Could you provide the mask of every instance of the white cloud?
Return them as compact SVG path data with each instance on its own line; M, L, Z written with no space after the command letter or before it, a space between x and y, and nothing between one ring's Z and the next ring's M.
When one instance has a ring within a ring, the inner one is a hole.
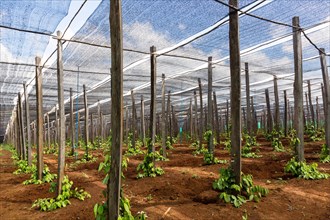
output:
M186 26L184 24L180 23L179 22L178 28L182 31L186 29Z
M153 45L157 47L157 49L159 48L163 48L168 47L174 44L175 42L170 40L170 38L164 34L158 32L154 30L153 26L148 22L147 23L143 23L135 22L135 23L128 25L124 25L124 47L127 48L133 48L137 50L145 51L149 51L149 48Z
M16 62L16 58L14 58L12 54L7 47L5 47L1 42L0 45L0 52L1 50L0 56L0 60L4 62Z
M311 42L315 43L316 45L321 44L328 43L330 38L330 25L326 23L327 24L320 25L320 29L319 29L314 32L312 27L310 30L312 32L306 35L313 41ZM293 45L292 40L289 41L284 43L282 47L283 52L292 53L293 51ZM311 43L302 35L302 48L303 50L308 48L312 46ZM326 22L330 22L330 16L329 16L321 22L320 23ZM305 31L305 33L307 32L309 31Z

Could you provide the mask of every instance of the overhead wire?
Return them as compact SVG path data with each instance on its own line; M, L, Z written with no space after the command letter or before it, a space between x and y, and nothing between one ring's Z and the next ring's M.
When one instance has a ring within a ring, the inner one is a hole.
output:
M107 45L98 44L79 40L75 39L67 39L63 37L60 39L63 40L63 43L71 42L85 45L97 47L102 48L111 49L111 46ZM0 28L3 28L17 31L35 34L40 34L46 36L53 37L51 38L57 39L57 36L55 35L41 32L28 30L24 29L14 28L2 25L0 25ZM188 59L197 61L206 62L207 62L207 59L205 59L194 57L181 55L175 54L157 54L156 57L163 56L172 57ZM133 49L125 48L124 47L123 51L130 52L138 53L140 54L149 55L150 53L151 52L147 52ZM57 50L56 48L52 53L46 60L44 63L43 68L44 68L49 59L54 55ZM64 35L65 34L61 35L64 36Z
M299 26L296 26L288 24L282 22L276 21L262 17L252 14L248 12L243 11L240 9L236 7L226 3L221 0L214 0L214 1L219 3L232 9L236 11L238 11L248 16L261 20L272 23L278 25L289 27L297 30L294 31L301 31L306 39L308 40L310 44L316 48L319 52L327 56L328 56L327 54L318 47L317 46L307 35L304 31L304 29Z
M67 40L69 42L73 42L85 44L92 46L95 46L107 48L112 48L109 46L103 45L99 45L91 43L79 41L80 40L68 39L61 39L64 40L64 44ZM157 56L165 56L180 57L184 57L179 55L162 54ZM127 49L127 51L140 53L143 54L149 54L151 53L140 51L136 51ZM57 37L51 34L44 33L38 32L38 34L40 33L46 35L55 37ZM197 58L194 60L206 62L208 61L201 59ZM248 13L240 11L243 13L248 15L250 14L246 14ZM57 51L55 50L51 56ZM56 68L49 68L52 69L56 70ZM293 26L289 25L287 26L291 27ZM31 32L27 31L28 32L30 33L34 31L31 31ZM46 62L44 64L49 60L49 57ZM87 1L85 0L84 4ZM304 31L303 34L305 35ZM302 29L301 29L302 31L304 30ZM65 30L64 34L66 32ZM64 35L65 34L61 35L64 36ZM68 28L67 26L67 28L66 31ZM34 66L36 65L31 65ZM272 23L274 23L273 21ZM314 46L316 46L315 44ZM192 59L194 59L193 57ZM69 69L68 71L70 71ZM74 72L73 70L72 72ZM124 50L125 52L125 49Z

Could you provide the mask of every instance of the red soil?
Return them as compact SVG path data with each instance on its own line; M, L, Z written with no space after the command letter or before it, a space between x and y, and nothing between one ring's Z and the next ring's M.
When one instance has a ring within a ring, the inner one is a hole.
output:
M280 219L287 220L304 219L323 220L330 219L330 179L313 181L294 178L289 174L284 173L283 168L291 156L288 152L282 153L273 152L269 143L261 138L257 141L262 145L259 147L261 158L242 158L243 173L253 175L255 184L261 185L269 189L270 193L258 203L248 202L240 208L235 208L218 200L218 192L212 190L212 182L218 178L218 168L229 166L226 164L203 166L203 156L192 156L193 149L184 144L180 145L174 145L174 149L169 151L169 161L156 163L165 170L165 175L153 178L136 179L136 168L143 158L142 156L134 156L129 158L128 170L124 172L123 188L126 195L131 201L132 212L145 211L151 220L156 219L242 219L242 215L247 211L248 219ZM16 175L12 174L15 169L8 151L1 150L0 163L0 220L19 219L94 219L93 210L93 205L104 200L102 190L106 187L102 183L104 175L97 171L99 162L103 160L102 151L97 150L92 153L99 158L96 162L78 165L77 167L70 167L70 163L74 162L74 158L67 158L66 173L73 182L75 187L83 188L91 194L93 198L82 201L71 199L71 205L51 212L42 212L30 207L37 198L51 197L55 195L48 192L49 184L37 185L22 185L23 180L29 179L29 175ZM305 147L305 155L307 162L318 162L321 142L306 142ZM56 173L57 167L57 158L53 155L45 155L45 162L50 168L52 173ZM229 153L221 147L217 145L216 157L229 160ZM330 164L319 163L320 171L330 173Z

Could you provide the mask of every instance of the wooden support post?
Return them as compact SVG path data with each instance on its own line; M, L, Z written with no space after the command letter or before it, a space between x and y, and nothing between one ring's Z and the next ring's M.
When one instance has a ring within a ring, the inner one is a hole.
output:
M326 110L326 106L327 108L326 103L326 96L324 88L323 83L321 83L321 90L323 105L323 122L325 122L326 114L325 116ZM325 129L326 125L326 123L324 126Z
M121 0L110 0L110 11L111 55L111 104L111 125L112 137L111 160L111 167L109 175L108 191L108 214L107 219L113 220L117 220L119 216L120 195L121 185L121 171L122 151L123 129L123 58L123 43L122 20L122 11Z
M288 134L288 120L287 122L288 118L288 107L287 94L285 89L284 92L284 134L286 138Z
M49 113L46 114L47 124L47 139L48 149L50 149L51 142L50 137L50 126Z
M125 139L127 144L128 144L129 128L129 112L128 107L126 102L125 111Z
M16 128L16 140L15 144L16 146L16 150L18 154L19 159L21 160L22 158L22 151L21 138L20 119L20 114L19 109L18 105L19 107L19 102L17 102L16 115L16 124L15 122Z
M280 118L279 103L278 86L277 82L277 78L274 74L274 87L275 103L275 128L278 132L280 129Z
M34 121L33 126L33 141L35 146L37 146L37 128L36 121L38 120Z
M64 177L65 167L65 118L64 97L63 76L63 74L62 50L63 50L61 38L62 38L62 33L59 31L57 31L57 76L58 96L59 118L58 143L59 147L58 162L58 173L57 180L58 178L57 186L57 190L56 192L57 196L61 194L62 190L62 182Z
M244 107L242 108L243 114L243 119L241 125L244 131L244 126L246 129L246 112Z
M43 158L43 114L42 85L42 69L40 66L40 61L41 61L40 57L36 57L35 59L36 67L36 78L35 76L36 82L36 91L37 111L37 119L36 134L37 154L37 169L38 179L42 181L43 165L44 167Z
M291 129L295 129L293 128L294 124L293 126L294 114L294 107L292 106L291 105L290 110L291 114L290 112L291 116Z
M325 127L326 145L327 145L329 154L330 154L330 85L329 80L328 69L325 56L325 52L324 48L321 48L320 51L320 59L322 72L324 87L324 109L325 123Z
M102 116L100 102L98 99L98 137L99 145L100 147L100 142L102 138Z
M310 115L308 97L307 92L305 92L306 107L307 113L306 120L306 124L305 125L309 124L311 118Z
M265 89L266 100L267 110L267 132L270 133L272 132L273 126L272 115L270 106L269 93L268 89Z
M90 117L90 141L92 144L93 146L94 144L94 126L93 115L91 112Z
M239 20L238 11L230 8L229 11L229 33L230 55L230 63L231 85L231 123L231 145L232 143L231 152L231 169L233 170L235 178L235 183L239 185L241 182L241 170L242 166L241 161L241 79L240 74L241 68L240 61L239 26L238 24ZM229 4L233 7L238 8L238 0L229 0Z
M155 51L156 53L156 47L152 46L150 49L151 75L151 94L150 113L150 126L149 131L150 129L150 134L151 144L148 150L149 153L154 152L155 152L155 140L156 120L156 75L156 56Z
M25 137L24 122L23 113L22 100L20 92L18 95L18 102L19 114L20 128L20 132L21 138L20 136L21 143L22 155L22 159L25 160L27 159L26 154L26 146Z
M292 122L292 116L290 110L290 102L288 98L287 101L287 107L288 117L288 121L289 125L288 126L288 130L291 129L292 129L291 120Z
M317 126L315 124L315 116L313 104L311 94L311 87L310 80L306 81L308 82L308 91L310 110L312 122L313 122L313 126Z
M165 110L165 74L162 74L162 84L161 88L162 102L162 110L161 115L162 113L161 124L161 129L162 141L163 157L167 158L166 157L166 136L165 117L166 119Z
M29 104L29 99L26 87L26 86L25 82L23 85L24 89L25 107L25 117L26 123L27 141L27 155L28 165L31 166L32 164L32 155L31 140L31 136L30 121Z
M156 136L158 136L160 135L160 118L159 113L156 113L156 134L155 132Z
M195 140L197 140L198 134L198 111L197 98L197 94L195 89L194 91L194 113L195 111L194 118L194 136Z
M228 135L229 133L229 101L227 98L226 105L226 131Z
M223 117L224 119L223 110L221 104L218 104L218 107L219 111L218 109L219 115L219 131L220 131L219 133L220 135L222 131L226 132L225 131L223 128L224 128Z
M172 132L173 128L172 130L171 110L171 101L170 99L171 93L172 92L168 91L167 107L167 119L168 123L167 124L169 128L169 133L171 146L173 143L173 139L172 139L173 137Z
M73 92L71 87L70 89L70 124L71 130L70 128L71 134L70 133L71 143L71 155L74 155L75 153L75 136L74 138L75 131L74 127L75 127L74 121L74 117L73 110L74 112L73 99Z
M132 138L131 143L134 150L135 148L136 126L136 112L135 105L134 92L135 91L131 90L132 107Z
M199 147L197 148L202 149L203 132L204 131L203 128L204 128L203 123L204 125L203 116L203 106L202 89L201 80L202 79L198 78L199 93L200 103L200 124L199 129L200 127L199 132Z
M205 103L204 105L204 132L207 131L208 117L207 105Z
M104 125L103 114L101 111L100 116L100 126L101 130L100 137L102 141L104 138Z
M219 145L220 143L220 123L218 111L217 102L216 95L215 91L213 91L213 95L214 109L215 124L216 136L216 140Z
M297 133L297 138L301 141L296 148L296 153L298 157L298 161L304 161L304 135L303 112L303 86L302 63L302 50L301 35L301 31L299 27L299 17L295 17L292 19L293 31L293 39L294 61L294 68L295 72L294 85L294 127Z
M172 113L172 126L173 136L177 136L177 131L176 127L177 123L175 115L175 110L173 105L171 105Z
M266 133L267 129L267 125L266 120L267 122L266 117L266 110L267 109L263 108L263 128Z
M85 157L87 161L88 159L88 150L89 134L88 123L89 119L88 118L89 114L88 109L88 103L87 98L86 87L84 83L83 85L84 101L84 115L85 113L84 118L85 118L84 121L84 126L85 130L84 128L85 134L84 133L85 143L85 148L86 146L85 153Z
M56 146L56 142L57 144L59 140L58 136L59 136L58 130L59 132L59 128L58 113L58 109L56 105L55 107L55 126L54 130L55 128L54 132L55 130L54 135L54 147ZM78 126L79 128L79 125Z
M252 116L251 112L250 103L250 93L249 76L249 67L248 63L245 63L245 73L246 91L246 109L247 113L246 122L246 126L248 134L251 135L252 127L251 123L252 119L251 116Z
M318 130L320 126L319 125L319 110L320 112L319 108L318 97L316 97L316 127Z
M47 126L45 122L46 120L45 116L44 119L44 126L43 124L44 128L43 140L45 144L45 148L46 147L48 146L47 139Z
M21 123L20 113L19 102L20 101L19 96L20 96L18 92L18 96L16 112L17 129L17 149L19 153L18 155L19 155L20 160L24 159L23 158L23 148L22 146Z
M251 102L251 108L250 106L251 112L251 122L252 130L251 128L252 133L250 133L255 135L257 134L258 124L257 120L256 113L254 106L254 97L252 96L249 98L251 99L250 104Z
M208 110L207 125L207 129L211 131L212 131L212 133L209 137L208 144L208 149L209 153L213 155L214 151L213 136L214 138L213 129L213 111L212 92L212 57L208 57Z
M143 145L144 146L146 146L145 139L145 129L146 125L145 127L144 111L144 99L142 94L141 97L141 114L140 118L141 122L141 136L143 137L141 137Z
M190 140L192 140L193 136L193 115L192 98L190 98L189 111L189 126Z

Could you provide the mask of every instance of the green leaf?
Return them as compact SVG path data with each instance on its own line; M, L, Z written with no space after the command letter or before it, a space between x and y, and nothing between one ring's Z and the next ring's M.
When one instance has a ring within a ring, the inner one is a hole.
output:
M101 204L99 207L98 205L97 211L98 215L102 215L104 211L104 208Z

